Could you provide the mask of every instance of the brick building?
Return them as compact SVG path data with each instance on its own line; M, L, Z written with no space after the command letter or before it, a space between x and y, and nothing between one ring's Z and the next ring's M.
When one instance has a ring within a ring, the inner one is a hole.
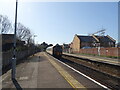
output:
M14 39L14 34L2 34L0 35L2 42L2 44L0 44L1 48L2 47L2 51L6 51L12 48L13 47ZM17 46L21 46L25 44L25 41L21 41L17 39L17 44L16 42ZM3 46L1 46L1 45L2 45Z
M64 44L62 45L63 51L64 52L65 52L69 53L70 51L70 44Z
M77 35L77 33L74 37L74 38L70 46L70 47L72 50L72 52L78 52L81 50L79 49L90 48L103 47L101 48L108 47L115 47L115 43L116 41L111 37L109 35L105 36L97 36L95 35L89 36Z

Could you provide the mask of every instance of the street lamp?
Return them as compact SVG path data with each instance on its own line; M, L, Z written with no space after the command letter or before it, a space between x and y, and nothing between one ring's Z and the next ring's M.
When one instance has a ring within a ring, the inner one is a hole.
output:
M98 44L98 54L100 57L100 41Z
M37 37L37 35L33 35L33 40L34 42L33 43L35 44L35 37Z
M34 54L35 52L35 37L37 37L37 35L33 35L33 39L34 49Z

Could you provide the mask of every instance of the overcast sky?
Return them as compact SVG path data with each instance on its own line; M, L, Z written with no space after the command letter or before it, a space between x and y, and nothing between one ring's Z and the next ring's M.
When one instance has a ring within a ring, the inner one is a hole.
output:
M40 43L44 42L56 44L57 43L61 44L65 43L69 43L72 41L75 34L82 35L87 35L91 33L93 33L104 28L106 29L105 34L105 35L109 35L115 39L116 40L118 40L118 3L116 2L23 2L19 1L18 8L18 22L20 22L25 25L25 26L30 28L33 33L38 36L35 39L36 43ZM0 2L0 14L5 15L7 15L11 22L14 23L15 3L16 2Z

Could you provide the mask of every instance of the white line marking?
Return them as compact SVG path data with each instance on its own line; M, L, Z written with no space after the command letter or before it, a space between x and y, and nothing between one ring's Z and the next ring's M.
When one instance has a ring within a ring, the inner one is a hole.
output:
M0 82L1 82L9 76L7 75L3 78L1 78L1 81Z
M29 78L27 77L20 77L19 80L27 80Z
M80 74L90 80L102 87L108 90L112 90L111 89L104 85L98 82L86 75L77 70L70 66L64 63L57 59L53 57L54 59L66 66L76 72Z

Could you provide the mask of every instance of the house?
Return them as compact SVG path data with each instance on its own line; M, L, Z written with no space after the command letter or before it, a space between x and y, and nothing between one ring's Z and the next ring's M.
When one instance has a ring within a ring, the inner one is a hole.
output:
M2 51L6 51L11 49L13 47L14 39L14 34L2 34L0 35L2 42L1 46L2 44L1 48L2 46ZM17 39L16 41L17 43L16 42L17 46L21 46L25 44L25 41L21 41Z
M116 47L120 47L120 43L119 41L116 45Z
M63 52L67 52L68 53L70 48L70 44L64 44L62 45L63 51Z
M115 43L116 41L111 37L109 35L105 36L97 36L95 35L89 36L77 35L78 34L75 35L70 47L71 47L73 52L79 52L80 49L90 48L103 47L115 47Z

